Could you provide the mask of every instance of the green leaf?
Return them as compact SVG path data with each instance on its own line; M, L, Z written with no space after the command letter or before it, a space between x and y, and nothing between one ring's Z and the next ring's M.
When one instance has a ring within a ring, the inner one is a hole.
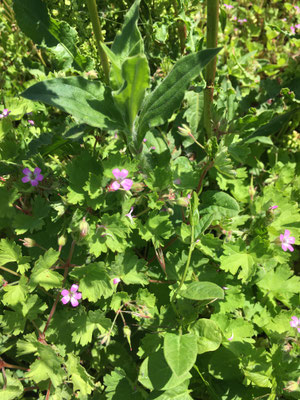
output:
M54 349L50 346L38 343L37 348L38 359L30 365L30 371L25 374L25 377L32 379L37 383L50 379L54 387L60 385L66 377L66 373L62 367L63 359L57 355Z
M138 136L136 139L136 146L139 147L145 134L149 128L160 125L167 121L179 107L183 99L185 91L192 80L199 76L200 72L221 49L209 49L193 54L188 55L180 59L166 78L162 82L146 99L143 106L139 120L139 125Z
M120 278L126 285L133 284L140 284L144 285L149 283L146 273L146 262L143 260L138 258L135 254L131 249L126 249L125 253L121 253L117 255L115 260L112 266L112 274Z
M214 283L210 282L194 282L192 283L187 285L186 289L179 292L180 296L181 296L188 299L195 300L206 300L223 299L224 297L224 290Z
M50 211L50 207L48 203L44 198L40 196L36 196L34 199L32 209L32 215L28 215L21 212L17 213L15 217L12 224L17 234L23 234L28 231L31 232L38 231L44 226L46 217L47 217Z
M187 373L180 376L175 375L170 368L166 361L164 357L163 351L162 349L157 352L152 354L144 360L141 366L140 371L139 378L139 382L147 388L151 390L155 389L160 390L168 390L174 388L179 385L183 382L191 377L190 373Z
M123 400L141 400L145 398L133 387L132 381L131 383L128 376L124 370L120 368L116 368L111 374L105 374L103 381L106 387L105 391L106 397L104 397L108 400L122 399Z
M12 376L12 373L8 370L6 369L5 373L7 381L6 384L6 388L1 388L0 390L0 394L1 400L15 400L21 397L18 396L21 396L24 390L23 386L19 379Z
M71 353L68 354L68 359L66 363L68 374L70 375L73 386L73 390L74 392L78 390L80 391L80 395L83 396L90 394L93 389L93 380L92 376L87 373L84 367L80 365L80 361L78 357L77 357Z
M150 72L147 60L144 55L136 55L136 56L126 59L122 66L122 71L123 85L120 89L114 96L114 100L124 119L130 131L132 130L134 121L140 108L145 95L145 91L149 86L149 78Z
M84 310L81 314L76 316L76 323L74 327L74 330L72 334L72 341L83 346L84 346L92 341L93 334L95 329L98 329L101 334L103 334L108 331L111 327L112 323L110 319L106 318L105 317L104 313L99 310L94 311L89 311L88 315Z
M209 319L201 318L191 327L191 331L197 336L198 355L206 352L213 351L217 350L221 344L222 340L222 333L218 325L213 321Z
M246 245L240 237L235 243L224 243L223 247L224 249L224 254L220 258L221 263L220 268L231 273L235 275L241 266L241 270L239 273L238 278L244 282L254 273L255 269L255 257L252 252L247 250Z
M147 219L146 223L143 223L139 220L136 221L140 234L143 239L147 241L152 240L156 247L163 243L163 239L167 239L172 236L173 228L171 221L169 219L169 215L157 215L156 212L151 212L148 219Z
M21 277L18 284L17 285L9 286L4 287L3 290L6 292L3 297L2 301L5 305L10 306L15 306L16 304L25 302L28 292L27 283L27 279L25 276Z
M33 269L31 275L29 284L31 287L35 287L39 285L43 287L47 290L55 288L60 288L63 280L63 276L57 272L50 269L57 261L59 257L59 253L51 248L42 256L40 256Z
M82 298L87 299L92 302L96 302L102 297L107 298L111 296L113 292L113 289L111 285L111 281L106 271L105 264L101 262L97 263L92 263L86 266L79 267L73 268L69 275L73 277L76 280L80 282L80 286L79 291L82 292Z
M69 24L64 21L58 21L50 17L46 5L40 0L14 0L13 7L18 24L22 31L36 43L42 45L49 47L60 47L63 49L65 57L69 57L74 60L76 65L83 71L84 71L86 61L84 57L78 53L76 46L77 36L75 29L69 26Z
M197 133L203 113L204 101L204 92L198 92L188 91L185 95L185 99L187 100L188 106L188 107L185 112L184 115L193 134L196 138L198 137Z
M124 128L123 124L122 117L116 108L114 104L110 89L103 86L100 82L90 81L81 77L70 77L68 78L58 78L37 83L23 92L21 96L33 101L39 101L56 107L76 117L80 121L95 127L106 129L120 129Z
M212 190L207 190L209 191L205 191L201 197L202 204L200 206L199 214L214 214L214 219L229 218L236 216L239 212L239 206L236 200L226 193Z
M164 355L165 359L172 370L178 377L188 372L193 366L196 360L197 356L197 337L193 334L189 334L183 335L172 333L166 333L164 339L164 347L163 345Z
M0 264L4 265L10 262L16 262L18 263L22 256L21 249L21 247L14 242L7 239L1 239L0 244Z
M187 381L187 385L185 382L179 386L176 387L170 390L168 390L164 392L159 392L155 391L150 394L148 398L150 400L193 400L191 396L189 394L190 390L187 389L187 388L189 381Z

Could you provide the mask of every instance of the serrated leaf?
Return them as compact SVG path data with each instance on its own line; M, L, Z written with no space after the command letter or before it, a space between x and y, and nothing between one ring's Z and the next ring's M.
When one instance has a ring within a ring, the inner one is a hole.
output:
M77 344L79 343L84 346L92 341L93 333L96 328L102 334L106 332L110 329L112 324L111 320L105 317L104 313L99 310L95 311L89 311L88 314L83 312L79 315L77 315L76 319L76 323L74 327L75 328L72 334L72 341Z
M67 78L58 78L40 82L30 87L22 93L22 96L33 101L39 101L58 108L65 112L69 113L83 122L89 125L105 129L123 129L124 125L120 114L114 104L110 89L104 86L99 82L87 80L81 77L69 77Z
M2 301L5 305L10 306L14 306L19 303L25 302L27 296L28 290L27 286L26 288L27 282L27 278L23 276L24 277L21 277L17 285L9 286L3 288L5 292Z
M40 230L44 226L46 217L47 217L50 211L50 207L48 203L45 199L40 196L36 196L33 202L32 209L32 215L28 215L21 212L18 213L15 217L12 224L17 234L23 234L27 232L27 231L32 232Z
M73 390L74 392L78 390L82 396L90 394L93 389L94 385L93 384L93 380L92 376L87 373L84 367L80 365L80 361L78 357L77 357L71 353L68 354L68 359L66 363L67 370L73 384Z
M7 239L1 239L0 244L0 264L4 265L10 262L16 262L18 263L22 256L21 249L21 247L14 242Z
M165 360L166 360L169 366L176 375L180 376L186 373L191 369L195 362L197 357L197 337L193 334L189 334L183 335L172 333L166 333L164 339L164 348L163 346Z
M24 375L28 378L33 379L34 382L38 383L50 379L54 387L60 385L66 377L66 374L62 366L63 360L62 358L58 356L52 347L39 343L37 345L37 351L39 358L30 365L30 371Z
M55 288L60 288L63 280L63 276L57 272L50 269L57 261L59 257L59 253L53 249L49 249L43 256L40 256L33 269L31 275L29 285L33 287L39 285L43 287L47 290Z
M73 269L69 274L71 276L80 283L80 292L82 292L82 298L94 302L98 301L100 298L104 297L105 299L111 296L113 292L113 289L111 285L111 280L109 276L106 271L104 263L101 262L97 263L92 263L86 266L78 267Z
M5 372L6 378L6 388L1 388L0 390L0 394L1 400L15 400L19 398L22 394L24 390L24 388L22 384L18 378L13 377L11 372L9 370Z

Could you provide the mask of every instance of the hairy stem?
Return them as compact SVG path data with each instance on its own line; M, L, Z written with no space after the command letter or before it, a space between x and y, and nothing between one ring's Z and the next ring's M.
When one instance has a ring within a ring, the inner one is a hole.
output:
M215 56L206 67L205 74L206 83L206 87L204 93L204 111L203 115L204 121L204 127L206 132L207 138L212 137L211 108L213 101L214 84L216 69L216 63L217 59ZM219 0L207 0L207 48L216 48L217 46L218 33L219 11Z
M102 34L101 28L96 2L95 0L86 0L89 12L90 18L92 23L98 51L104 73L105 82L108 86L109 82L109 65L107 56L103 49L102 50L101 42L105 42L104 41Z

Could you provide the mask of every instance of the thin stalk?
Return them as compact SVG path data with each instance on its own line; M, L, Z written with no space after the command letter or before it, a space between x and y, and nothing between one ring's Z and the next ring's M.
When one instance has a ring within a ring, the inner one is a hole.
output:
M21 275L17 273L16 272L9 269L5 267L1 266L0 265L0 269L1 269L16 276L21 277Z
M185 281L190 263L192 254L195 247L194 238L194 233L195 233L194 229L194 225L191 225L191 243L190 245L188 257L184 272L184 273L181 279L179 286L176 291L176 293L180 290Z
M184 21L177 20L178 33L180 41L181 53L183 54L185 49L186 33L186 27ZM177 0L173 0L173 5L175 13L175 17L177 18L179 13L178 9Z
M204 91L204 111L203 115L204 121L204 127L208 138L212 137L213 133L211 119L212 119L211 110L212 105L213 101L214 83L216 70L216 62L218 58L214 57L207 66L205 71L206 87ZM219 11L219 0L207 0L207 48L216 48L217 46L218 33Z
M104 42L103 35L102 36L101 26L99 18L98 13L96 2L95 0L86 0L89 12L90 18L92 23L98 51L104 73L105 82L108 86L109 82L109 65L107 56L103 49L100 42Z
M193 366L194 368L197 372L203 382L206 386L209 391L215 400L217 400L219 399L217 395L209 383L204 377L196 365Z

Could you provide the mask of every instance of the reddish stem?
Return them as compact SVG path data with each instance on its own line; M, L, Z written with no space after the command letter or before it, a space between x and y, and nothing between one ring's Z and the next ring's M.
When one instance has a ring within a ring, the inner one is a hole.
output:
M51 385L51 381L50 379L49 384L46 395L45 400L49 400L50 394Z
M203 170L202 174L201 174L199 182L196 190L196 191L198 195L201 189L202 189L203 181L206 175L209 170L210 169L211 169L214 164L214 161L210 161Z

